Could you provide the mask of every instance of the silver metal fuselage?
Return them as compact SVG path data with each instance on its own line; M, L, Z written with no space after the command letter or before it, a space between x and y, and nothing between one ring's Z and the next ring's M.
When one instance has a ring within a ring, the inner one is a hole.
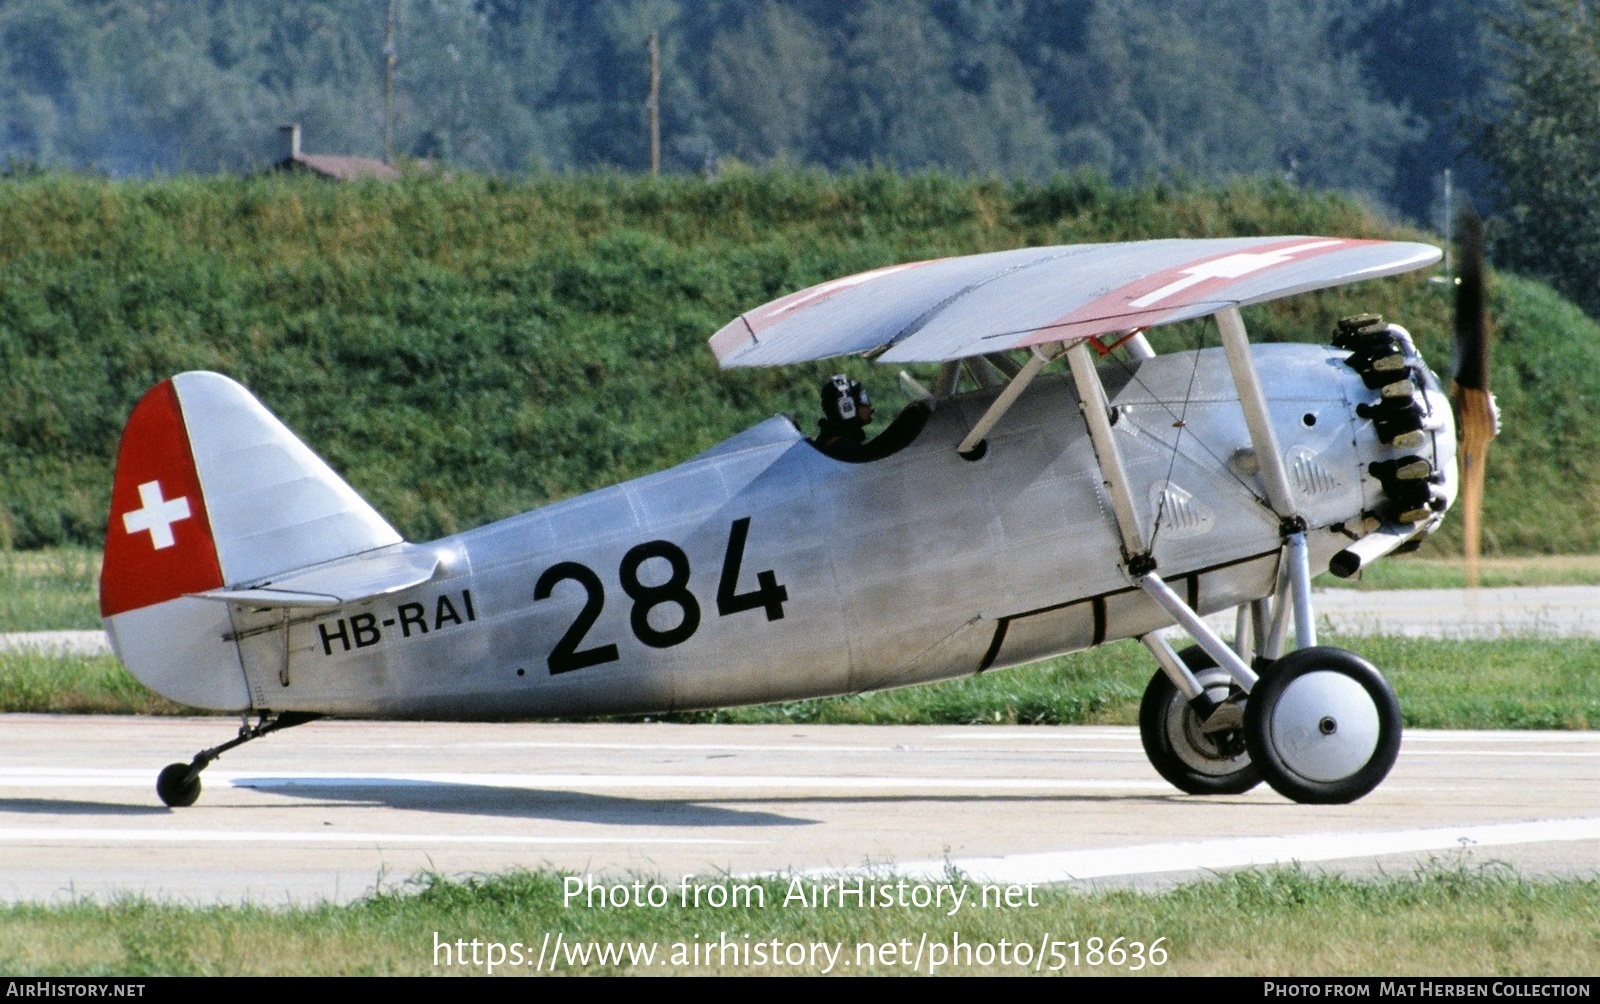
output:
M442 558L441 572L423 585L338 610L295 613L285 643L278 612L214 606L237 640L253 709L354 715L478 719L668 711L859 692L972 674L1144 634L1170 623L1168 615L1130 582L1122 566L1122 544L1071 379L1060 375L1040 378L989 436L981 459L965 460L954 449L995 396L988 390L941 402L916 442L888 459L844 464L821 454L787 418L775 417L672 469L438 541L395 549L427 549ZM1220 349L1100 367L1142 529L1163 578L1203 614L1273 594L1283 538L1278 518L1265 503L1240 403ZM1317 569L1358 534L1380 488L1365 466L1404 453L1382 444L1356 407L1377 397L1333 348L1262 344L1251 351L1267 383L1271 415ZM1446 417L1423 450L1454 485L1454 432ZM1430 376L1426 400L1434 411L1448 408Z

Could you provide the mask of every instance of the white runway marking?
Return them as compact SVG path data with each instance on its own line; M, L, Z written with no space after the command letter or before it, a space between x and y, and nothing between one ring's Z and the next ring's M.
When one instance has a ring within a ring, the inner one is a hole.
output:
M431 846L468 845L637 845L756 845L763 841L692 837L647 837L549 836L419 833L310 831L143 829L109 827L91 828L16 827L0 829L0 843L67 842L179 844L186 843L282 843L353 844L364 845L425 844Z
M1600 750L1591 751L1577 750L1549 751L1525 750L1508 750L1473 750L1469 751L1435 750L1412 750L1407 752L1412 756L1437 756L1457 758L1487 757L1504 758L1591 758L1600 757Z
M1030 792L1051 791L1172 791L1163 781L1111 781L1088 779L970 778L876 776L872 777L770 775L587 775L565 774L525 775L430 774L401 777L362 775L343 777L323 775L256 777L240 775L230 779L235 787L267 789L294 787L451 784L514 788L606 789L629 788L656 789L705 789L908 790L1004 790Z
M887 790L1070 791L1171 792L1171 787L1161 780L1115 780L1040 778L961 778L916 776L728 775L692 774L578 774L426 773L409 774L318 772L241 772L207 771L202 778L207 785L226 784L236 788L291 791L296 788L388 788L445 785L544 790L649 789L734 789ZM154 775L149 770L41 768L0 768L0 788L79 787L153 787Z
M61 630L32 632L0 633L0 652L31 652L48 655L95 655L110 654L111 648L105 632L100 630Z
M646 752L726 752L756 754L800 752L807 753L914 752L924 752L931 748L928 743L885 743L876 745L766 744L755 747L748 743L699 744L636 742L561 742L513 741L509 742L451 744L446 747L410 743L351 744L346 748L367 750L510 749L553 750L612 750ZM1122 736L1086 737L1099 741L1120 741L1115 746L1090 746L1075 744L1059 735L1008 734L1000 737L992 728L988 733L929 733L932 741L982 739L999 749L1016 740L1031 741L1048 740L1064 744L1051 751L1113 753L1142 753L1136 735L1129 742Z
M791 745L763 745L757 749L748 744L724 743L720 744L702 743L697 744L634 742L557 742L510 741L506 742L479 742L451 744L450 749L608 750L678 752L834 752L849 753L861 750L863 746ZM384 749L423 750L440 748L435 746L416 744L389 743L363 745L352 747L363 749ZM883 750L892 750L898 747L891 744L885 744L876 748Z
M1497 732L1462 730L1413 730L1405 733L1405 742L1410 743L1434 743L1450 745L1467 743L1480 744L1528 744L1573 743L1600 746L1600 732L1592 731L1501 731Z
M1089 850L908 863L896 872L923 879L943 878L952 866L973 880L997 883L1040 883L1344 859L1388 854L1528 844L1600 840L1600 817L1379 832L1238 838Z
M1140 751L1137 733L1131 733L1124 727L1075 726L1073 738L1080 741L1114 742L1119 744L1119 749ZM1050 732L1048 728L1026 727L1008 729L1004 737L1008 741L1063 741L1061 736ZM938 738L946 740L981 740L993 742L997 738L993 726L980 726L968 729L938 733Z

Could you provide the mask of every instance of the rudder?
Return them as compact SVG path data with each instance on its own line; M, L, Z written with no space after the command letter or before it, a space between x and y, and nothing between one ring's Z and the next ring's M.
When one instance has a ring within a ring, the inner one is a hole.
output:
M137 678L169 698L200 707L239 711L250 704L236 645L222 638L231 631L227 604L196 596L216 588L256 586L280 574L400 542L400 534L241 385L216 373L189 372L157 385L140 400L126 425L118 454L100 588L101 612L117 654Z

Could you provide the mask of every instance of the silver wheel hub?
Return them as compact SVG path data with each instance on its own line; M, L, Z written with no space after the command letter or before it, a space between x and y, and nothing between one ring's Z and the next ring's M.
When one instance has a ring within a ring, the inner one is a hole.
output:
M1249 762L1248 754L1228 755L1219 746L1218 737L1208 733L1180 694L1174 694L1165 719L1168 741L1172 749L1185 764L1198 773L1220 777L1233 773ZM1224 701L1228 698L1231 679L1224 670L1209 667L1196 674L1197 679L1214 701ZM1242 715L1235 710L1230 713L1238 719L1242 728ZM1229 715L1229 709L1224 708L1213 714Z
M1286 767L1311 781L1335 782L1358 773L1371 759L1378 746L1380 730L1379 711L1372 697L1358 681L1343 673L1332 671L1314 671L1298 677L1286 687L1272 711L1269 730L1272 746Z

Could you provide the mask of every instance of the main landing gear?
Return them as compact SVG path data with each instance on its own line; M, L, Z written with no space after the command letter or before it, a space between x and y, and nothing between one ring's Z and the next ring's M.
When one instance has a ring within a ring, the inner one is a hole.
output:
M220 745L200 751L190 763L172 763L161 771L156 781L156 790L163 803L170 807L188 807L198 801L202 788L199 774L223 753L253 739L320 718L320 714L300 712L284 712L279 714L263 713L255 725L242 724L236 738Z
M1140 638L1162 668L1146 690L1139 715L1142 743L1156 771L1186 793L1242 793L1260 780L1298 802L1335 803L1359 799L1382 781L1397 759L1402 721L1394 693L1375 668L1352 653L1317 645L1311 594L1310 498L1322 490L1302 471L1293 478L1256 368L1239 308L1231 305L1213 314L1248 434L1255 486L1239 481L1277 516L1280 546L1276 584L1237 609L1235 641L1225 643L1199 613L1200 572L1189 572L1190 598L1180 596L1158 571L1155 543L1166 506L1153 504L1153 526L1147 530L1138 496L1111 424L1116 419L1085 340L1073 341L1064 349L1122 550L1122 572L1201 649L1181 656L1156 632ZM1402 529L1357 552L1348 546L1333 557L1334 570L1348 572L1431 529L1448 502L1447 479L1421 451L1433 439L1435 451L1453 444L1434 435L1448 423L1445 415L1432 416L1425 368L1404 331L1369 317L1344 320L1334 344L1352 353L1348 360L1377 399L1356 404L1351 417L1370 424L1373 441L1360 448L1388 455L1365 466L1389 499L1381 510L1361 514L1367 534L1385 525ZM1305 429L1316 425L1315 413L1301 418ZM1285 654L1292 622L1295 651ZM1220 584L1230 576L1219 570L1214 578ZM1171 465L1161 493L1171 487Z
M1163 671L1157 672L1145 691L1140 717L1141 740L1152 765L1163 778L1189 794L1238 794L1264 780L1277 792L1297 802L1313 804L1349 803L1369 793L1385 778L1397 759L1402 731L1401 709L1390 685L1376 668L1356 654L1326 645L1291 651L1266 665L1248 695L1198 647L1178 654L1205 692L1203 697L1187 700Z

